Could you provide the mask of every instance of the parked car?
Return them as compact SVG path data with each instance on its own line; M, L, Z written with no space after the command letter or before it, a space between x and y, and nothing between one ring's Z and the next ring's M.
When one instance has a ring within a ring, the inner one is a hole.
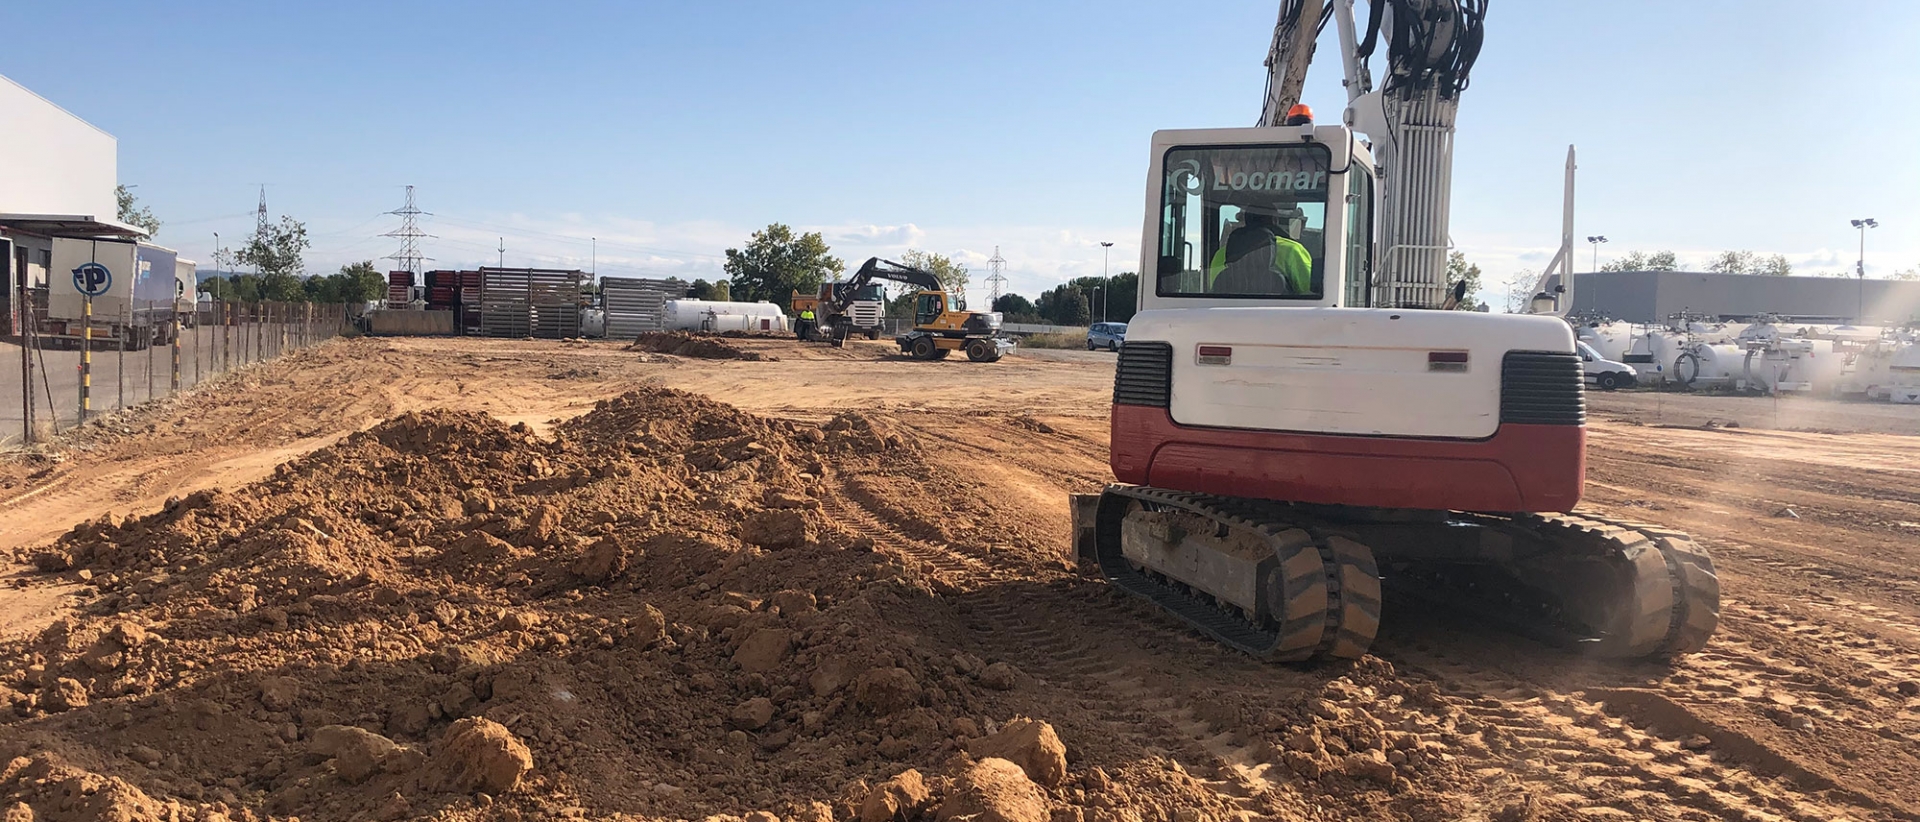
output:
M1637 381L1637 375L1632 366L1619 362L1605 359L1585 342L1576 342L1577 350L1581 359L1586 382L1602 390L1612 391L1618 388L1633 387Z
M1094 350L1102 348L1117 352L1124 341L1127 329L1127 323L1109 322L1093 323L1089 328L1087 338L1087 350Z

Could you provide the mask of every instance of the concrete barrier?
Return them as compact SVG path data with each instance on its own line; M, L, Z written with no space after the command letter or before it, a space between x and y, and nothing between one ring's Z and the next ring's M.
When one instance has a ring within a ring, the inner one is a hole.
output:
M1090 327L1082 326L1065 326L1041 324L1003 323L1002 330L1008 333L1017 334L1064 334L1085 336Z
M455 333L454 312L443 310L420 310L391 309L370 312L366 315L369 323L369 334L376 336L450 336Z

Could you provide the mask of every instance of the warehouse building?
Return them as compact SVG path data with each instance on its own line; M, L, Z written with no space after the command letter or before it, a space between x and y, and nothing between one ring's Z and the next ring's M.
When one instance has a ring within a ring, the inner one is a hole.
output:
M45 285L53 260L54 238L93 239L132 239L144 237L142 230L117 222L117 142L114 137L4 76L0 76L0 139L0 274L0 334L15 334L24 322L25 288Z
M1741 320L1767 313L1805 322L1888 324L1920 319L1920 281L1815 277L1791 277L1670 271L1576 273L1573 313L1583 316L1600 316L1634 323L1661 323L1681 313L1712 319Z

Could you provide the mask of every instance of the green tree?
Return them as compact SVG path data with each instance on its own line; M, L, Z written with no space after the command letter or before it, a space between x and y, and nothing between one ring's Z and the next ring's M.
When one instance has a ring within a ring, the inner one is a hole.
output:
M137 199L126 185L116 185L117 221L143 229L150 238L156 236L162 224L152 213L148 207L137 205Z
M704 279L696 279L689 288L687 298L697 300L712 300L715 284Z
M723 280L714 282L709 289L710 299L714 301L725 302L731 301L731 287L729 282Z
M1079 289L1070 289L1062 294L1057 301L1059 308L1055 318L1058 325L1081 326L1087 325L1093 320L1087 292Z
M1894 280L1911 281L1920 280L1920 265L1913 268L1895 271L1887 277Z
M1036 305L1037 312L1049 323L1058 325L1079 326L1088 324L1093 319L1087 292L1082 286L1069 282L1043 293Z
M1466 288L1463 298L1456 308L1460 310L1476 310L1480 303L1480 293L1482 286L1482 272L1479 266L1468 262L1463 252L1453 250L1448 257L1448 288L1450 293L1455 283L1465 281Z
M338 272L325 278L335 284L335 298L325 302L364 303L380 299L386 291L386 281L372 261L368 260L342 266Z
M964 295L969 279L969 272L966 266L940 254L909 249L901 257L900 262L906 266L931 272L938 278L947 292L957 295Z
M236 274L225 277L213 277L201 283L198 290L213 294L216 299L227 301L256 301L261 299L261 278L251 274Z
M1631 271L1679 271L1680 263L1675 253L1667 249L1650 253L1635 251L1601 265L1600 270L1604 272Z
M1503 306L1507 313L1523 313L1529 308L1532 298L1535 294L1534 290L1540 274L1531 270L1520 270L1509 276L1504 284Z
M1709 272L1732 274L1745 274L1752 273L1757 264L1756 255L1750 251L1733 251L1729 250L1721 253L1713 258L1706 267Z
M724 269L731 279L730 292L737 300L750 301L765 300L786 305L795 289L805 293L815 292L821 283L840 274L845 268L844 262L830 254L830 248L819 233L811 232L796 236L790 227L776 223L754 233L743 249L726 249Z
M1125 272L1108 278L1090 276L1074 278L1066 284L1087 296L1094 320L1125 322L1131 319L1137 306L1139 279L1135 272Z
M1000 296L992 305L990 310L1002 313L1004 322L1023 323L1038 323L1042 320L1031 301L1019 294L1009 293Z
M1792 276L1792 265L1783 255L1775 254L1757 260L1754 266L1748 273L1765 276Z
M297 287L297 283L289 283L304 273L303 253L310 246L305 225L289 216L283 216L278 225L268 224L261 226L234 255L235 263L254 266L263 279L274 277L276 291Z

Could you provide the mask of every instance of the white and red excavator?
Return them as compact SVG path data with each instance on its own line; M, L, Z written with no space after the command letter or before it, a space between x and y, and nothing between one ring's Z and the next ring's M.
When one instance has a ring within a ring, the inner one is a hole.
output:
M1447 310L1462 296L1445 278L1454 116L1482 41L1485 0L1372 0L1362 30L1352 0L1285 0L1271 48L1266 102L1256 127L1160 131L1153 134L1142 248L1143 287L1117 365L1111 420L1111 466L1118 483L1074 502L1076 550L1118 587L1144 597L1226 645L1279 661L1357 657L1366 652L1380 625L1383 588L1502 621L1531 635L1617 658L1667 657L1700 649L1718 626L1718 583L1708 554L1682 533L1573 512L1583 493L1586 442L1583 374L1570 325L1573 156L1569 150L1561 252L1539 281L1527 315ZM1329 21L1337 27L1349 101L1342 124L1317 124L1298 102L1317 36ZM1382 82L1374 84L1369 63L1382 50Z

